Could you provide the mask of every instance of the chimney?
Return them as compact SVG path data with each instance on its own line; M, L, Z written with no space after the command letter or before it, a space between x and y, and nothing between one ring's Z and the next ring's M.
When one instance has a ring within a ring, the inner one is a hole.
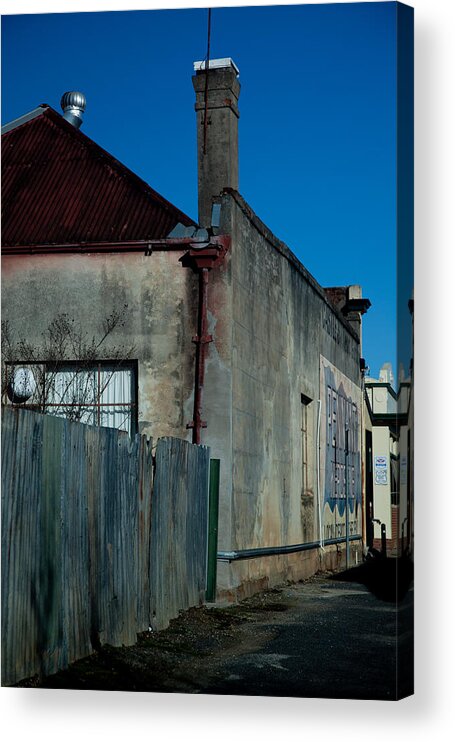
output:
M76 91L70 91L63 94L60 104L63 111L63 118L73 125L77 130L82 125L82 117L86 107L86 99L83 93Z
M196 97L195 107L197 122L198 174L198 213L199 225L206 228L210 227L211 219L212 198L219 195L226 186L238 190L238 123L239 113L237 105L240 92L240 84L238 80L239 70L230 58L210 60L207 69L204 61L194 63L195 74L192 79Z
M370 300L362 297L362 287L359 285L350 285L348 286L328 287L324 288L324 292L331 303L346 317L358 336L360 341L360 353L362 353L362 315L366 313L371 304Z

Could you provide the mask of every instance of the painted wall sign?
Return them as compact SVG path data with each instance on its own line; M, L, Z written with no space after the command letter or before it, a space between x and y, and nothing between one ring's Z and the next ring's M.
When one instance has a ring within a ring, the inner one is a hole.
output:
M344 516L347 501L350 512L356 515L361 507L360 452L360 417L359 412L360 390L336 368L321 356L321 450L321 465L323 480L324 506L327 504L332 514L337 510L340 517ZM348 433L348 450L346 453L346 429Z
M388 470L388 462L386 456L375 456L374 458L375 480L375 484L382 485L386 485L388 482L388 478L387 474Z

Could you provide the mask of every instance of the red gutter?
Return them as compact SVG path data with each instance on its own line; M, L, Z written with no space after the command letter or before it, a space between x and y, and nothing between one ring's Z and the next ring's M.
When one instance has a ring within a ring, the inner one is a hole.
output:
M207 304L208 268L201 268L199 271L199 296L198 319L198 334L192 338L196 346L196 369L195 380L193 421L186 426L193 429L193 443L197 444L201 444L201 429L207 427L207 423L202 420L202 403L205 369L206 347L209 343L213 341L213 337L207 334Z
M180 250L195 244L194 238L173 238L153 240L121 241L113 243L107 242L88 242L60 244L46 244L25 246L23 245L2 247L2 255L39 254L70 253L91 253L122 252L126 251L135 252L142 252L150 256L154 251L171 250ZM215 244L219 242L222 237L211 238Z
M187 429L193 429L192 443L201 444L201 429L207 427L207 422L202 420L202 407L205 371L205 365L207 345L213 341L213 336L208 334L207 299L208 290L209 272L223 262L226 253L230 245L230 236L218 236L203 248L195 246L182 257L182 264L191 268L198 273L199 285L198 312L198 334L191 339L196 345L195 380L193 420L187 424Z

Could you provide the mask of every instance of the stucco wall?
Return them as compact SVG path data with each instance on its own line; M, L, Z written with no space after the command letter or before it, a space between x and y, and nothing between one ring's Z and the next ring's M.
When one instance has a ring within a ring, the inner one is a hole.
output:
M219 523L218 536L218 550L230 549L231 536L230 531L232 500L232 346L232 303L231 252L228 251L222 263L209 273L208 292L207 290L208 331L214 339L207 347L202 406L202 416L208 427L201 431L201 443L210 446L211 458L220 459ZM219 573L224 569L220 566Z
M112 312L120 310L126 305L124 326L115 329L100 353L100 360L111 357L113 349L134 347L130 357L138 362L138 420L140 432L152 436L155 443L159 437L171 435L191 441L192 433L186 426L193 418L195 371L195 345L191 339L197 334L198 276L189 268L183 268L180 259L184 251L155 251L149 256L137 252L108 254L4 256L2 260L2 319L10 321L14 335L37 345L41 344L41 335L60 312L65 312L91 334L101 338L101 321ZM227 526L219 531L219 549L230 548L230 532L232 480L232 394L231 371L232 306L229 250L222 265L210 271L208 289L208 330L215 340L207 346L206 368L202 404L202 415L207 424L201 435L201 442L210 446L212 458L220 458L220 521Z
M313 279L297 268L295 259L251 213L242 201L229 192L222 198L222 231L230 231L232 235L231 257L233 322L232 329L232 438L233 488L231 522L220 520L220 533L231 531L229 549L236 550L303 543L318 539L318 511L316 499L316 433L318 400L320 396L320 358L325 357L349 379L358 391L358 405L360 400L359 344L345 323L331 308ZM260 584L264 578L272 582L296 573L296 562L301 564L303 575L308 569L309 556L271 557L231 563L230 567L221 566L219 587L222 592L240 588L241 583ZM307 407L307 451L306 482L303 473L302 395L312 400Z
M102 321L113 311L125 310L123 327L117 326L100 350L100 360L111 356L113 351L123 347L131 350L131 358L138 360L139 432L157 437L171 435L191 440L191 431L186 430L186 423L191 420L194 383L194 345L191 341L197 326L197 277L179 262L182 252L165 251L146 256L139 252L108 254L4 256L2 262L2 319L10 321L14 335L40 345L40 336L59 313L65 312L97 339L102 336Z
M208 288L208 330L215 340L208 345L202 411L207 428L202 430L202 443L211 446L211 457L221 459L218 550L225 551L306 543L319 539L319 509L317 499L317 437L318 399L322 402L321 359L325 359L352 393L360 387L359 343L347 324L330 306L322 290L282 243L278 242L240 200L228 192L222 199L221 232L232 236L231 247L222 265L210 272ZM196 275L178 261L183 251L155 251L149 256L139 253L3 257L3 318L9 318L15 332L33 342L59 312L65 311L97 334L100 320L127 304L124 326L114 331L103 356L109 358L109 345L134 347L132 357L138 360L139 430L154 437L172 435L190 440L192 432L185 427L193 417L195 348L192 338L197 330L198 289ZM339 550L331 548L323 555L315 551L217 565L219 593L242 595L268 584L306 576L324 566L335 566L339 560Z

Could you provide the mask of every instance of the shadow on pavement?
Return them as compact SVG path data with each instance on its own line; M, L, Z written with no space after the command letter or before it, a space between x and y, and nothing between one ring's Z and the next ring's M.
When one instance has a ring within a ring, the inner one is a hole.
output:
M360 583L366 586L370 592L380 599L389 602L400 602L405 596L413 579L414 569L412 560L406 556L395 558L379 556L369 558L362 564L344 571L333 576L334 580L354 582Z

